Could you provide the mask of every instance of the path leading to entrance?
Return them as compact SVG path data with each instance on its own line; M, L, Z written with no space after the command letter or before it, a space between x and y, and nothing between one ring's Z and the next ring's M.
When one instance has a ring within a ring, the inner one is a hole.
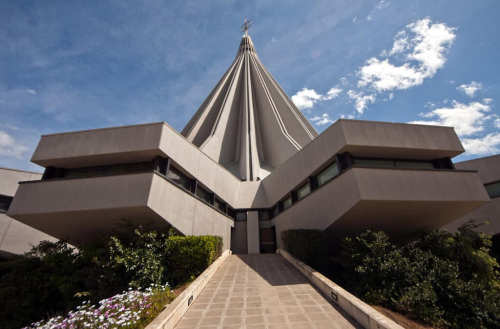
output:
M279 254L264 254L260 255L230 255L197 299L175 328L265 328L269 329L280 328L319 328L363 328L337 306L331 303L312 285L308 279Z

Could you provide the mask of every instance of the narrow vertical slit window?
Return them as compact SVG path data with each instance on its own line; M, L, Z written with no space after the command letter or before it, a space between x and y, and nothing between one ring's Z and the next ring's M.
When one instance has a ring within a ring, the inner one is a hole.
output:
M310 185L311 184L307 183L297 190L297 196L298 200L300 200L304 198L306 196L311 193Z
M285 210L292 206L292 197L290 196L284 200L283 203L283 209Z
M280 211L279 212L279 207L278 205L276 206L272 209L272 216L273 218L277 216L278 215Z

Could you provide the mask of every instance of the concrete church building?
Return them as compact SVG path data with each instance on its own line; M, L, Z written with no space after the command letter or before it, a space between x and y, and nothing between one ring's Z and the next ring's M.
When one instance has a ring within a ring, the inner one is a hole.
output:
M490 200L477 171L455 166L451 159L465 151L452 127L443 127L340 119L319 135L261 62L250 37L246 34L242 39L235 60L180 134L164 122L46 135L42 136L31 161L46 168L41 180L21 182L7 215L25 224L58 238L68 237L70 243L77 245L94 240L102 233L109 232L124 218L136 223L151 223L152 227L160 229L172 225L184 235L214 234L224 237L225 248L237 253L273 253L280 244L280 231L299 228L324 230L333 244L341 238L367 229L384 230L397 241L408 241L426 231L441 227L469 213Z

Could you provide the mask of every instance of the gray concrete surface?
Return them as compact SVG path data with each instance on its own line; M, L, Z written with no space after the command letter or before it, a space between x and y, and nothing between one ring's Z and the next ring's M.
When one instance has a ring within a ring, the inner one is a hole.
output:
M265 328L269 329L280 328L319 328L363 328L337 306L330 303L323 296L310 282L306 277L291 265L288 261L278 254L265 254L261 255L231 255L218 270L201 294L175 328Z
M57 241L57 239L20 222L0 212L0 259L7 259L24 253L30 251L32 245L37 245L40 241L47 240L53 242ZM19 181L26 181L41 180L42 174L38 173L0 167L0 195L10 196L13 197L17 190Z
M472 219L476 220L476 224L484 224L476 229L476 230L483 233L493 235L500 233L500 197L493 197L489 203L446 225L442 228L454 233L460 226ZM491 156L457 163L454 164L457 169L470 170L477 170L482 183L486 185L492 183L500 181L500 155Z

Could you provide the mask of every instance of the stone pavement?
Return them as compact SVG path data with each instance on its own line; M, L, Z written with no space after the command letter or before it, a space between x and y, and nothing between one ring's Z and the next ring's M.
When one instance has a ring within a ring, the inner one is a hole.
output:
M362 328L359 324L337 306L331 303L312 285L308 279L279 254L264 254L260 255L230 255L200 295L177 325L176 328L264 328L270 329L279 328L330 328Z

